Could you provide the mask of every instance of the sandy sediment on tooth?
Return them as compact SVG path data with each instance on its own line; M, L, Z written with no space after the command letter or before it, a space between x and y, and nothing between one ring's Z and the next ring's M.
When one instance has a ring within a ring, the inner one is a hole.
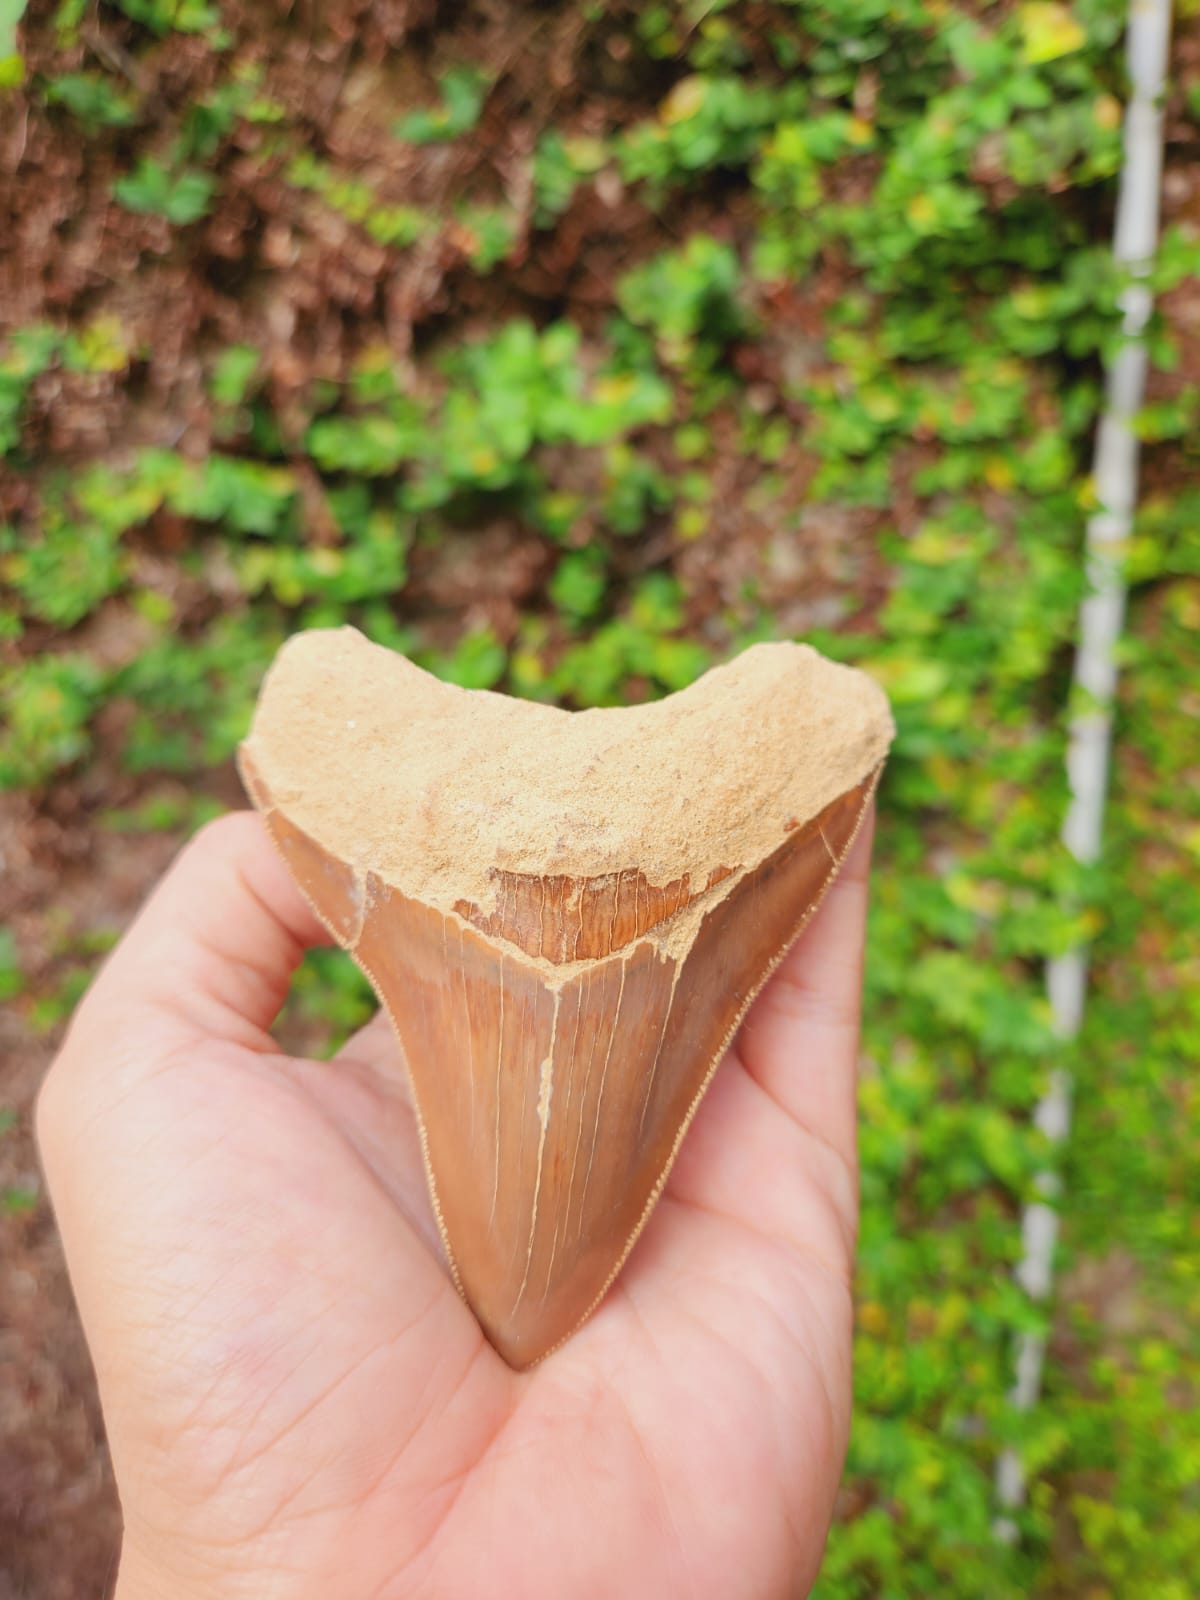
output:
M465 899L486 911L496 906L498 872L591 879L636 868L656 887L690 874L695 885L722 869L749 869L777 846L788 828L803 824L881 764L894 731L886 697L866 674L828 661L805 645L758 644L669 699L637 707L570 712L441 683L400 656L347 628L299 633L282 649L264 684L247 749L275 804L338 858L443 912Z

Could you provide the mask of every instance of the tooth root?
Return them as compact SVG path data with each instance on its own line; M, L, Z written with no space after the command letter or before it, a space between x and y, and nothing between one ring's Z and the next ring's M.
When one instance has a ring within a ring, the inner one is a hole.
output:
M327 813L295 796L304 788L286 759L286 731L272 722L268 682L250 742L240 754L244 779L281 853L318 913L369 975L395 1026L411 1081L434 1207L454 1279L494 1347L515 1367L528 1366L567 1338L601 1301L654 1207L693 1113L748 1005L817 905L848 851L874 789L890 725L878 711L880 735L859 754L854 780L803 818L793 804L779 815L773 847L746 861L651 874L644 863L591 873L491 871L495 900L486 907L480 894L451 896L437 906L364 863L344 860L330 840Z

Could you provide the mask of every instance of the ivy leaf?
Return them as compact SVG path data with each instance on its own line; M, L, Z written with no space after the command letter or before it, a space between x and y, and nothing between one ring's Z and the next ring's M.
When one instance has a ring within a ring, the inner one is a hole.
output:
M1086 31L1068 7L1057 0L1029 0L1019 8L1018 19L1024 43L1024 55L1027 62L1036 65L1053 61L1082 49L1087 41Z
M214 28L221 22L219 9L203 0L117 0L118 7L128 16L161 36L171 31L183 33L202 33Z
M586 619L596 614L602 604L607 586L607 575L603 554L594 547L567 553L560 562L549 584L550 598L558 609L575 619Z
M173 224L184 226L199 220L206 214L216 185L214 177L195 169L187 169L174 173L152 157L143 157L132 173L118 179L113 186L114 197L129 210L141 213L162 215Z
M137 121L136 109L131 99L114 87L112 83L99 74L75 73L55 78L46 87L46 101L52 105L61 105L80 121L90 134L103 127L126 127Z
M24 61L17 46L16 31L26 9L27 0L0 0L0 89L19 86L24 80L25 72Z
M491 689L503 678L507 663L507 651L489 626L462 637L452 653L439 655L425 663L440 677L461 687L475 689Z
M14 936L8 928L0 928L0 1001L7 1001L16 997L22 990L24 979ZM6 1109L0 1109L0 1134L6 1132L16 1122L16 1113Z
M412 143L423 144L449 141L470 130L477 123L490 86L489 76L472 66L459 66L448 69L439 80L442 97L442 105L409 113L398 122L395 129L397 137Z
M220 405L234 407L244 403L257 374L260 358L258 349L249 345L234 345L223 351L215 363L210 384L210 391L214 400Z

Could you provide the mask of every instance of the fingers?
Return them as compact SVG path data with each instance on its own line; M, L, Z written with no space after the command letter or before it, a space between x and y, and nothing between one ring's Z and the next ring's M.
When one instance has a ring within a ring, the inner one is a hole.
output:
M164 1050L198 1037L236 1043L258 1050L272 1049L268 1030L286 995L290 979L306 948L328 942L328 936L294 884L256 814L233 813L206 827L185 847L99 975L77 1013L67 1044L87 1057L103 1044L110 1056L123 1037L136 1034L143 1048L151 1039Z
M788 1115L849 1167L856 1161L856 1079L870 856L875 814L872 808L843 868L814 919L785 959L746 1019L735 1050L747 1072Z

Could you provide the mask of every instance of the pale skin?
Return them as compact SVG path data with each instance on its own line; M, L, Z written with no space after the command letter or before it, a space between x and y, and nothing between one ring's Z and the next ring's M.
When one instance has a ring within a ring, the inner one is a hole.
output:
M268 1032L304 950L326 939L252 814L210 824L182 853L81 1004L38 1103L38 1138L96 1371L126 1525L116 1600L492 1600L773 1600L806 1595L821 1561L850 1420L851 1272L856 1221L855 1080L870 824L816 917L760 997L701 1106L660 1202L615 1287L584 1329L530 1373L512 1373L484 1340L443 1266L398 1047L377 1017L329 1064L285 1057Z

